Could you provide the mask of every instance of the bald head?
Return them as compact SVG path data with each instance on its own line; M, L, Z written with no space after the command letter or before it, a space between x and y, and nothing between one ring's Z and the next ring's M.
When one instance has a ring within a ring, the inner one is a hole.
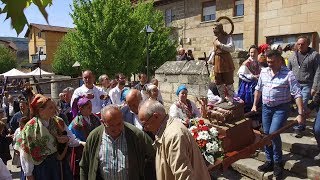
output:
M115 139L115 138L119 137L121 133L123 130L123 121L122 114L118 106L116 105L108 105L101 110L101 121L105 127L105 130L108 135Z
M85 85L87 88L91 89L93 88L94 78L94 74L91 72L93 71L87 70L83 72L82 75L83 80Z
M126 96L126 102L130 109L130 110L136 114L138 114L138 111L139 105L142 99L142 95L141 95L140 91L139 91L135 89L131 89Z

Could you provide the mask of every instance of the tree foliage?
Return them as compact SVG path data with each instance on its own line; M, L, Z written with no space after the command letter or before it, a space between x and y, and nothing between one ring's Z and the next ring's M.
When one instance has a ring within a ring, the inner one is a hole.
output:
M175 54L175 42L169 39L170 29L164 27L163 17L162 13L154 10L152 3L142 3L132 6L130 0L94 0L90 1L86 0L74 0L72 17L76 26L76 31L70 35L72 50L72 54L75 60L79 61L83 69L90 69L98 75L103 74L113 75L119 72L129 75L141 71L146 71L146 35L142 30L147 24L152 26L156 33L151 33L149 37L150 45L150 73L154 72L154 67L158 67L166 61L172 59Z
M11 19L11 23L12 27L16 30L17 34L21 33L25 25L28 23L26 17L24 13L24 9L28 7L32 4L35 4L38 8L43 16L46 20L48 23L48 15L45 9L46 7L51 5L52 4L52 0L0 0L4 6L3 10L0 7L0 14L5 13L7 14L6 19L12 18Z
M63 39L59 45L54 55L54 60L52 65L53 71L57 74L66 75L75 76L79 75L78 69L77 69L71 66L76 62L76 61L73 55L73 43L71 39L71 36L73 32L69 32Z
M17 60L15 55L12 51L5 47L0 45L0 73L3 73L8 71L17 66Z

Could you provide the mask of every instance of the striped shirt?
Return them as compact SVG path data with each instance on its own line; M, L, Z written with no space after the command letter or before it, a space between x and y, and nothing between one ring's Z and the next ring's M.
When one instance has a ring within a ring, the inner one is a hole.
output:
M267 67L267 68L262 69L257 85L255 89L262 92L262 103L270 107L274 107L281 104L290 102L293 95L296 100L296 98L301 97L301 92L300 85L293 74L293 72L288 69L289 68L283 66L278 73L273 76L272 75L271 68Z
M105 131L103 132L102 141L100 148L99 155L99 167L100 173L104 180L124 180L128 179L128 169L129 165L128 158L128 152L126 139L124 130L118 138L114 140L111 136L107 135Z

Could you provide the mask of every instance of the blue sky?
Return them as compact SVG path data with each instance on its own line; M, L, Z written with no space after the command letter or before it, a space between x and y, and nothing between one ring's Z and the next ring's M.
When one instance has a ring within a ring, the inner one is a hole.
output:
M71 18L70 14L71 10L70 5L72 4L72 0L52 0L53 4L49 7L46 8L48 15L49 26L50 25L57 26L70 27L74 27L72 18ZM36 6L32 4L32 5L25 9L24 12L29 23L47 24L45 20ZM9 20L5 20L6 14L0 14L0 36L13 37L17 37L17 34L15 30L11 28L11 21ZM20 33L18 37L24 37L26 30L27 32L27 27L26 25L22 33ZM4 5L0 5L1 8Z

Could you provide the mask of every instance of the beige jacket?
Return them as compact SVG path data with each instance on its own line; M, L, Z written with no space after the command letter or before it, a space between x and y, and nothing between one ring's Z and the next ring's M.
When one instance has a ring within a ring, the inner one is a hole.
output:
M158 180L209 180L211 179L203 158L197 145L193 137L186 127L182 123L175 119L170 118L163 123L158 132L155 140L154 145L156 148L156 174Z

